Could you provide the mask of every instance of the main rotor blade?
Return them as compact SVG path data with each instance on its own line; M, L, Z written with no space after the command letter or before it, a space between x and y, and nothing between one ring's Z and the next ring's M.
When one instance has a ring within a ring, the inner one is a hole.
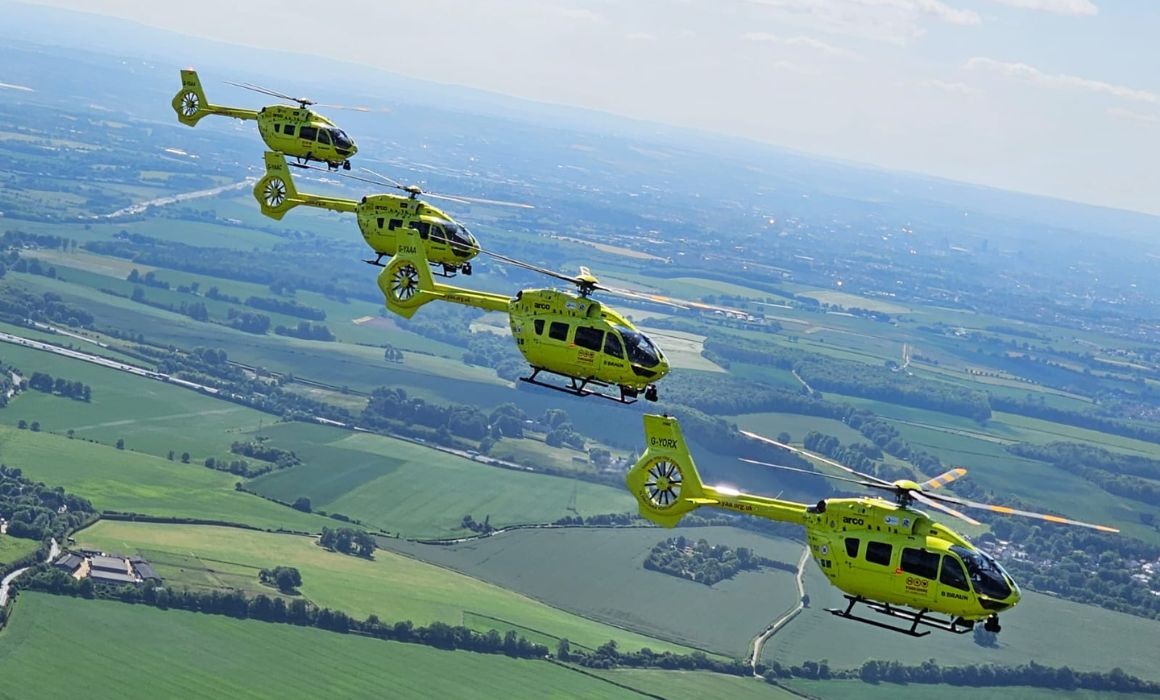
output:
M369 178L365 178L345 172L313 165L306 163L298 163L290 162L287 164L295 168L314 170L330 175L358 181L382 187L383 183Z
M393 179L370 169L371 168L362 167L360 169L373 175L378 178L380 178L382 182L381 184L385 183L389 186L402 190L406 189L404 185Z
M924 490L929 489L938 489L966 475L967 471L965 468L958 467L950 470L940 475L927 480L919 484L920 488Z
M673 306L678 308L695 309L706 311L718 312L731 316L749 317L749 313L742 310L657 294L603 285L599 285L597 288L612 294Z
M863 473L823 456L779 442L755 433L744 430L738 430L741 434L759 441L794 452L807 458L819 461L878 484L896 490L894 484L873 475Z
M810 470L745 458L738 458L740 461L752 464L805 474L817 476L858 484L867 487L893 491L897 489L872 482L856 479Z
M334 109L367 113L373 112L380 113L387 113L393 110L388 107L382 107L376 108L360 105L353 106L327 103L313 103L313 106L328 109Z
M444 200L466 205L471 204L471 202L467 199L454 196L436 194L427 192L423 192L421 196L425 198Z
M224 81L228 84L264 94L293 102L303 102L312 103L308 100L303 100L260 86L249 83L237 83L229 81Z
M980 522L957 510L943 504L932 498L928 498L922 494L917 492L911 491L910 493L911 497L927 506L942 511L973 525L981 525Z
M1106 526L1088 523L1058 516L1026 511L1005 506L981 503L949 496L942 494L926 493L925 497L945 503L953 503L960 506L1008 515L1015 515L1037 519L1055 523L1079 526L1097 530L1102 532L1119 533L1119 529ZM914 494L916 497L921 494Z
M428 192L423 192L424 196L438 197L455 201L461 201L465 203L474 203L503 206L528 209L535 209L533 205L523 203L461 195L449 195L435 194Z
M580 284L583 282L577 277L571 276L544 268L504 255L481 248L481 252L503 262L532 271L575 284Z

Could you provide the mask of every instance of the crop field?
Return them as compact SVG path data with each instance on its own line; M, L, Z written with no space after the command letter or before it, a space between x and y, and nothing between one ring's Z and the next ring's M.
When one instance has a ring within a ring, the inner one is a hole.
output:
M732 700L794 700L802 696L767 683L761 679L740 677L704 672L650 669L615 669L595 671L596 676L671 700L704 700L708 698L728 698ZM814 692L817 697L830 698L825 689L829 686L821 686Z
M282 528L315 532L333 521L294 510L234 489L237 477L196 464L183 464L155 456L45 433L0 426L0 453L8 466L20 468L31 479L57 486L90 500L96 509L164 516L208 519L246 524L263 528Z
M23 557L35 551L39 546L39 541L31 539L13 537L6 534L0 534L0 565L14 561Z
M15 607L11 622L0 634L0 698L70 697L83 687L85 697L118 700L128 696L200 698L380 697L386 694L397 697L543 697L632 698L640 695L546 662L431 648L306 628L119 603L23 593ZM62 670L62 659L67 659L67 671Z
M750 547L755 553L790 564L796 564L803 546L789 540L770 538L734 528L715 527L669 530L646 528L524 530L443 547L385 540L384 546L467 574L519 592L565 610L676 643L731 656L742 656L753 637L798 600L793 573L775 569L740 573L733 578L710 586L643 568L643 562L652 547L667 538L680 535L693 540L704 538L710 543Z
M571 513L569 505L575 495L576 512L586 515L635 511L631 495L621 489L545 475L521 472L486 465L409 442L365 433L352 434L322 426L276 425L266 431L283 449L293 449L306 463L263 476L249 483L257 493L288 503L307 495L314 508L342 514L407 537L438 537L464 533L460 521L469 513L480 523L489 516L492 526L550 522Z
M1160 669L1155 662L1156 639L1160 638L1160 621L1150 620L1025 591L1020 606L1001 615L1003 626L997 649L977 646L969 635L952 635L936 631L920 640L831 616L823 608L846 604L842 597L812 564L807 568L806 587L812 605L767 642L762 658L792 665L808 660L828 659L831 668L858 668L868 659L896 660L907 665L917 665L933 657L942 667L986 662L1010 667L1034 661L1047 666L1068 666L1074 670L1108 670L1119 665L1125 672L1151 680L1160 680Z
M1150 697L1133 694L1079 690L1067 691L1023 686L971 687L942 684L906 684L882 683L872 684L859 681L812 681L792 679L782 682L787 688L830 700L926 700L939 697L967 700L992 700L998 697L1009 700L1127 700L1131 698Z
M21 420L38 421L42 430L62 434L72 430L76 436L110 445L123 438L127 448L164 456L172 449L179 455L187 451L198 464L207 456L227 453L230 444L256 429L260 421L269 423L277 419L255 410L170 384L33 349L5 345L0 348L0 356L27 374L37 370L92 386L92 401L85 402L29 390L14 398L6 409L0 412L0 423L15 425Z
M261 589L256 587L258 569L284 565L298 567L303 577L302 596L319 606L342 610L360 619L374 613L385 621L412 620L417 626L440 620L449 624L479 623L482 632L495 626L479 616L492 617L558 637L565 637L591 649L613 638L624 648L679 649L675 646L560 610L521 594L447 569L380 549L372 561L319 548L314 538L207 526L190 526L102 521L76 535L78 545L125 553L141 552L158 558L158 572L169 585L203 588L239 588L253 592Z

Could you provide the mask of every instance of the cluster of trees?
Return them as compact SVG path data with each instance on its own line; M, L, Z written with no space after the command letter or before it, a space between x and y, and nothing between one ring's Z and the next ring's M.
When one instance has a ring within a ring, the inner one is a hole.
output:
M80 528L89 522L95 514L92 504L87 500L65 492L62 487L49 488L42 483L32 481L24 477L20 469L0 464L0 513L8 522L8 536L39 540L52 536L63 537L65 533Z
M361 422L364 426L383 429L404 434L414 434L413 426L422 426L431 430L424 434L426 439L430 438L447 445L455 444L454 436L477 442L490 435L488 416L475 406L455 405L438 405L417 397L409 397L403 388L378 387L373 391L369 401L361 416Z
M1113 453L1101 448L1085 444L1065 442L1054 442L1047 445L1037 445L1026 443L1018 443L1007 446L1008 451L1020 456L1052 463L1056 467L1080 476L1112 494L1152 505L1160 503L1160 461L1141 456Z
M64 325L75 328L79 327L90 328L93 323L93 316L86 310L66 304L59 295L48 291L40 295L31 294L16 287L6 286L0 289L0 318L22 326L27 320Z
M862 666L857 677L868 683L887 682L891 683L940 684L974 687L1028 686L1068 691L1077 689L1131 693L1160 693L1160 683L1144 680L1126 673L1117 667L1105 672L1092 672L1076 671L1066 667L1048 667L1033 662L1013 667L1007 667L994 664L973 664L965 666L940 666L932 659L916 666L906 666L897 661L867 660Z
M247 306L269 312L282 314L313 321L325 321L326 313L324 309L304 305L292 299L282 299L267 297L249 296L243 303Z
M797 571L794 566L756 555L746 547L733 548L726 545L711 545L704 538L693 541L682 536L661 541L651 549L643 564L646 569L660 572L712 586L722 580L731 578L741 571L759 571L764 567L777 568L789 571Z
M275 464L279 469L288 468L301 463L295 452L290 450L286 450L272 445L265 439L257 439L249 441L236 441L232 443L230 449L232 453L246 456Z
M145 286L168 290L171 288L171 283L157 278L155 272L151 271L141 275L137 268L133 268L128 275L126 279L130 282L136 284L141 284Z
M634 652L621 651L614 639L604 643L591 652L573 648L568 639L562 639L557 643L556 656L562 661L568 661L592 668L607 669L619 667L648 668L658 668L670 670L703 670L737 676L752 676L753 670L746 661L739 659L720 659L712 658L700 651L695 651L689 654L677 654L670 652L655 652L646 647Z
M207 457L203 462L205 467L212 469L229 473L246 478L253 478L273 471L274 466L268 463L262 464L257 466L253 466L245 460L238 459L232 460L228 460L223 458Z
M217 286L211 286L205 293L206 298L213 300L239 304L242 303L240 298L236 296L222 293Z
M13 271L23 273L44 276L54 279L57 277L57 272L54 266L42 263L38 258L18 258L12 266Z
M527 362L516 348L512 338L489 332L471 333L467 339L467 348L462 357L464 364L493 368L499 377L509 380L514 380L526 373Z
M271 569L262 568L259 572L259 581L264 584L276 586L279 591L285 594L293 594L302 584L302 576L296 567L278 566Z
M614 513L610 514L599 514L588 516L581 516L577 515L565 516L553 521L552 525L564 526L622 527L627 526L640 519L638 515L631 513Z
M490 525L490 515L485 516L484 522L477 522L471 514L466 514L461 521L461 527L472 532L483 534L491 533L496 529Z
M267 316L263 314L244 311L234 308L230 308L227 314L228 325L236 329L249 333L260 335L266 334L269 330L271 325L271 319Z
M87 402L91 401L91 387L79 381L69 380L62 377L53 378L50 374L35 371L28 380L29 388L46 393L54 393L61 396Z
M276 335L329 342L333 342L336 338L332 331L325 324L319 323L313 323L306 321L301 321L295 326L291 327L279 325L274 328L274 332Z
M324 527L319 540L319 544L326 549L369 559L373 558L376 545L374 538L365 531L351 528L341 528L333 529Z
M1059 423L1142 440L1160 445L1160 425L1131 422L1087 412L1074 411L1047 405L1030 397L1018 398L999 396L992 396L991 405L996 410L1019 414Z

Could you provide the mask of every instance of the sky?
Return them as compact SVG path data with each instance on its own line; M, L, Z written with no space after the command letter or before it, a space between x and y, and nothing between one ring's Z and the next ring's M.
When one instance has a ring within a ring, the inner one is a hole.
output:
M225 42L327 56L422 79L477 88L533 100L595 109L645 120L741 136L808 153L1030 193L1160 214L1160 0L410 0L330 0L324 3L301 0L200 0L184 3L131 0L35 0L41 4L130 19L143 24Z

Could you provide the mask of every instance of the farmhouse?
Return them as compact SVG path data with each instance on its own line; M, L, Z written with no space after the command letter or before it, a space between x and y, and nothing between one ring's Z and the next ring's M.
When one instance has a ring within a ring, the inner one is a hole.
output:
M120 584L126 583L139 584L147 580L160 581L161 578L147 561L139 556L127 557L116 555L110 555L102 552L82 551L80 552L65 552L53 563L54 567L64 570L75 578L80 579L88 577L97 582Z

